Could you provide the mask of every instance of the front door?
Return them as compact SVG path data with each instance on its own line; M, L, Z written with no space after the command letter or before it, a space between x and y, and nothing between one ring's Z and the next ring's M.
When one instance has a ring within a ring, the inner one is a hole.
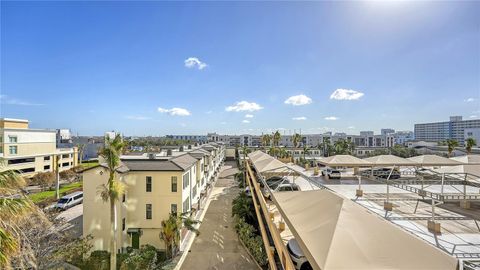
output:
M138 232L134 232L136 233L132 233L132 247L135 249L139 249L140 244L139 243L140 233Z

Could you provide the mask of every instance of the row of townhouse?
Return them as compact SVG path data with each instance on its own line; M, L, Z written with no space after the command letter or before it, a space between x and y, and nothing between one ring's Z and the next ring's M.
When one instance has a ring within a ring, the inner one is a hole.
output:
M326 140L328 140L333 143L341 139L351 141L355 144L356 147L393 147L399 141L396 136L396 133L386 133L374 136L373 131L360 132L360 135L348 135L345 133L339 133L309 134L301 135L301 140L299 144L301 146L306 145L310 147L315 147L321 144ZM257 147L262 146L262 142L261 135L250 135L246 134L242 135L219 135L215 133L210 133L208 136L209 141L216 142L221 142L233 147L238 146L242 146ZM279 142L279 146L294 147L292 136L282 135ZM402 144L407 140L405 137L405 132L400 132Z
M193 215L205 202L212 184L217 177L221 166L225 158L225 145L217 143L208 144L163 150L159 153L146 153L121 156L121 164L116 172L116 177L126 186L125 193L120 201L116 203L117 219L117 245L119 253L129 247L138 248L142 245L149 244L164 250L164 244L159 237L162 220L166 220L170 213L183 213L188 212ZM108 173L100 159L100 165L83 171L83 190L84 194L83 211L83 235L93 235L93 249L98 250L109 250L110 232L110 209L108 203L103 202L98 192L99 186L106 183L108 179ZM184 240L185 232L182 232L180 241Z
M54 171L57 166L60 172L70 169L78 165L78 152L76 147L62 148L57 148L57 130L35 129L29 128L29 121L21 119L0 118L0 158L4 160L2 165L9 169L14 170L20 173L24 177L28 178L40 172L49 172Z

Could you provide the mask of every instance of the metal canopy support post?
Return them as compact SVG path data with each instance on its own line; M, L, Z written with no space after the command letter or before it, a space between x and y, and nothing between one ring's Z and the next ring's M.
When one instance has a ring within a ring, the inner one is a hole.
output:
M363 196L363 192L361 184L362 178L361 180L361 175L358 175L357 177L359 185L358 183L358 189L356 191L356 195L357 197L361 197Z
M393 204L390 202L389 201L390 194L389 193L389 186L390 178L395 168L395 164L390 171L389 175L387 177L386 182L387 188L386 201L384 203L384 210L388 211L392 211L393 209Z
M432 216L430 220L428 220L427 225L428 230L435 234L437 234L441 233L441 226L439 222L436 222L435 217L435 206L437 205L434 199L431 200L432 204ZM438 202L438 204L441 204L443 202Z
M444 189L445 174L446 173L442 173L441 188L441 194L443 197Z

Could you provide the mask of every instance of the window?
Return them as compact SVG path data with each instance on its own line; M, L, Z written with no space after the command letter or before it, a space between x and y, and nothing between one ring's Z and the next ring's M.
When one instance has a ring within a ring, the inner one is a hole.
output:
M122 196L122 202L125 202L126 200L126 196L125 192Z
M177 204L171 204L171 213L177 213Z
M19 173L24 173L35 172L35 168L27 168L23 169L19 169L19 171L18 169Z
M150 176L146 176L146 192L151 192L152 190L152 177Z
M152 204L146 204L146 219L152 219Z
M187 198L183 203L183 212L187 212L191 209L189 208L190 206L190 199L188 196Z
M46 165L45 167L44 165L44 170L50 170L50 165Z
M68 158L71 156L68 154L63 154L61 158L64 159Z
M126 220L124 217L122 220L122 231L125 231L126 227Z
M171 192L177 192L177 178L176 176L172 176L171 179Z
M44 161L49 161L50 160L50 156L45 156L44 159Z
M64 162L66 163L62 163L62 167L68 167L69 166L69 162Z
M183 183L183 189L184 189L189 186L190 176L190 172L187 172L184 176L183 174L183 179L182 183L183 181L182 185Z
M192 196L195 197L197 193L197 186L196 183L193 187L192 192Z
M9 151L10 155L14 155L18 154L18 147L16 146L9 146Z
M17 143L18 142L17 137L18 136L9 136L9 142L12 143Z
M10 165L11 164L19 164L24 163L35 162L35 158L25 158L21 159L16 159L8 160L8 164Z

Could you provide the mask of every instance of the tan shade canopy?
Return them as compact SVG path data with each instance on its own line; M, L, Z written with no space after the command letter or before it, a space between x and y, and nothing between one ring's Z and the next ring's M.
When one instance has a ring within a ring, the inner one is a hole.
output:
M314 269L331 270L362 269L403 269L407 270L416 269L429 269L433 270L448 269L453 270L457 268L457 260L453 257L383 219L357 204L327 190L313 190L315 191L283 192L275 193L273 197L290 230Z
M267 172L277 171L280 169L287 169L289 168L286 164L267 154L261 151L255 151L255 152L248 154L249 158L252 162L258 172Z
M454 166L442 167L439 171L439 172L446 173L467 173L476 176L480 179L480 155L466 155L464 156L454 157L450 159L457 161L462 162L465 164L463 165Z
M419 166L450 166L461 165L462 163L458 161L443 157L435 155L420 155L422 156L417 156L409 158L407 159L409 160L418 163Z
M264 155L265 153L259 150L252 152L247 155L252 162L253 162L258 158Z
M370 162L372 165L381 166L414 166L418 165L418 163L407 159L392 155L380 155L363 159L363 160Z
M319 162L320 163L327 166L334 167L341 166L362 167L368 167L372 165L370 162L358 158L350 155L334 155L336 156L332 156L320 159Z

